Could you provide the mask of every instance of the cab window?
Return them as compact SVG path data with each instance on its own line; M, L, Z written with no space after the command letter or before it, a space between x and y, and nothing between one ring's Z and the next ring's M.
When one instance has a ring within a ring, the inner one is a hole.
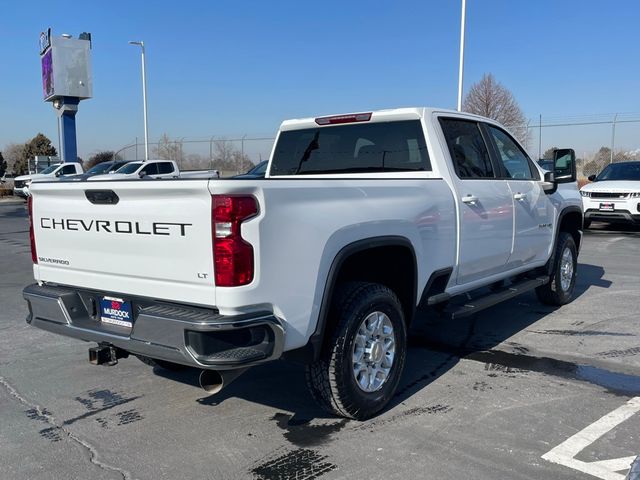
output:
M75 174L76 172L75 166L73 165L65 165L58 173L61 175L66 175Z
M477 122L466 120L450 118L440 118L440 122L454 166L457 176L462 179L472 179L495 178L494 171L489 154L488 150Z
M506 178L513 179L518 179L531 180L536 178L532 170L528 156L510 136L504 131L492 125L487 125L487 128L494 143L503 168L503 173Z
M173 172L174 170L173 164L170 162L161 162L157 164L158 168L158 173L161 174L169 174Z
M154 175L158 173L158 168L157 163L150 163L144 167L140 172L140 173L144 173L143 172L147 175Z

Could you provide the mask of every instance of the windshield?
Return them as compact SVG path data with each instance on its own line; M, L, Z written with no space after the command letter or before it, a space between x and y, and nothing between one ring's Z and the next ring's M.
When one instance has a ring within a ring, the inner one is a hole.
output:
M59 165L52 165L48 167L40 172L42 174L49 174L51 173L59 167Z
M249 174L259 174L261 175L266 173L267 165L268 165L268 161L263 161L257 165L247 172Z
M602 181L631 180L640 181L640 162L629 162L627 163L616 163L608 165L596 178L596 181Z
M111 168L112 164L111 162L104 162L96 165L87 171L86 173L91 174L98 174L107 172L110 168Z
M115 173L120 174L128 174L133 173L143 164L140 162L133 162L125 165L116 171Z

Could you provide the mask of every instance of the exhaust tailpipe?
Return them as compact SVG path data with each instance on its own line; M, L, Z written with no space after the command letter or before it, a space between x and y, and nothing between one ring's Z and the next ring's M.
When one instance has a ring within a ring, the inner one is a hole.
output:
M216 394L226 387L234 380L244 373L248 368L241 368L243 369L226 370L222 371L212 370L202 370L199 377L199 384L204 390L211 394Z

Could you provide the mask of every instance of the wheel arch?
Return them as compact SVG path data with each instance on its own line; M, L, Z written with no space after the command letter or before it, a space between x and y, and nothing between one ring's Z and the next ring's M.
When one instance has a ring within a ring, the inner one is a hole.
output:
M417 296L417 263L415 251L410 240L402 236L379 236L356 241L345 246L335 255L327 274L316 326L306 345L298 349L284 353L286 358L306 363L317 359L324 343L326 335L331 331L330 309L337 286L342 282L351 280L366 281L383 284L393 290L401 302L407 329L415 313ZM392 275L401 271L403 275Z
M558 219L558 227L555 235L554 244L556 246L560 232L566 232L572 235L578 251L579 252L581 244L583 224L584 219L583 212L578 206L570 206L562 210Z

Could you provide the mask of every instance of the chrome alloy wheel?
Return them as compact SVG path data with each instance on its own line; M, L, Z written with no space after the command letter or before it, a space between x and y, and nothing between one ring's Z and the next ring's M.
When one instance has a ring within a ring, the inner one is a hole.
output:
M389 317L384 313L376 311L367 316L359 326L353 345L353 374L357 384L362 391L370 393L379 390L388 378L394 361L395 353L395 337L393 325Z
M560 284L563 291L565 292L569 291L573 277L574 271L574 265L572 253L569 248L565 248L564 252L563 252L560 264Z

